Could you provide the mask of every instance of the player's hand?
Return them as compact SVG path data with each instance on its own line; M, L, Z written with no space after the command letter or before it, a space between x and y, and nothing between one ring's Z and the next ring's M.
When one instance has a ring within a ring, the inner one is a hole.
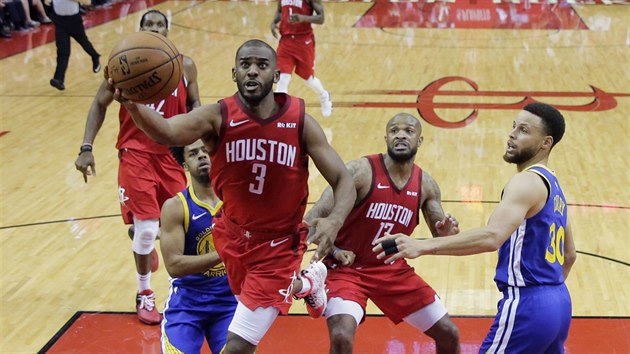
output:
M349 266L353 264L356 257L356 254L353 252L348 250L338 249L338 248L334 250L333 254L334 258L344 266Z
M302 15L298 14L291 14L293 15L289 15L288 20L291 23L296 23L303 22L302 19Z
M404 234L400 233L392 235L386 232L384 237L379 238L374 242L378 243L373 248L373 252L377 253L377 259L384 259L384 263L390 264L399 259L406 258L416 258L422 255L424 250L423 248L422 240L416 240Z
M315 262L321 260L333 251L334 244L340 225L336 225L333 221L328 218L316 218L311 221L309 232L307 239L307 244L314 243L318 245L318 246L313 257L312 256L311 262Z
M443 220L436 222L435 225L438 235L443 236L447 236L454 235L459 233L459 224L457 220L450 214L446 214Z
M94 157L92 151L83 151L77 158L75 162L75 168L83 174L84 181L86 184L88 180L87 176L96 176L95 163Z
M271 32L274 38L278 39L278 35L277 31L278 27L278 23L272 21L271 26Z

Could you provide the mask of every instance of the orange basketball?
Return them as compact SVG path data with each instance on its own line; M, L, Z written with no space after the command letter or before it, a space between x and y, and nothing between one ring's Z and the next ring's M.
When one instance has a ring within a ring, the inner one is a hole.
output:
M120 89L123 97L138 103L155 103L167 97L175 90L182 78L183 68L182 58L178 51L171 41L162 35L151 32L142 31L128 35L116 44L112 50L108 62L108 75L113 81L114 87Z

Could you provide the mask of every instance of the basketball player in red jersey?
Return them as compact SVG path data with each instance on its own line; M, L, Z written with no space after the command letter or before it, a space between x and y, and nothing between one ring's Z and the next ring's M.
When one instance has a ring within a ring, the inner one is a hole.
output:
M157 254L153 246L159 230L160 208L164 202L186 186L186 179L184 171L170 153L168 147L157 144L136 127L126 109L121 105L119 113L120 127L116 147L119 151L119 169L118 173L119 193L122 214L125 224L133 224L130 233L133 237L132 246L137 271L138 287L136 306L139 320L147 324L159 324L162 317L155 306L155 295L150 286L151 272L157 269ZM108 88L107 80L99 88L88 114L84 136L79 155L75 162L76 169L82 172L86 184L87 176L96 174L94 157L92 147L97 134L103 123L107 108L113 102L113 91ZM197 70L195 64L191 58L184 56L184 77L174 92L168 98L146 107L166 118L185 112L200 105L199 91L197 83ZM164 14L155 10L150 10L143 15L140 24L140 30L154 32L166 36L168 32L168 20Z
M372 250L375 241L386 232L395 233L404 230L410 235L418 223L420 210L434 237L452 235L459 232L457 221L442 210L440 189L434 179L414 163L417 150L423 139L420 122L414 117L402 112L390 119L386 126L387 153L366 156L346 164L353 177L357 194L355 205L338 234L333 254L323 261L329 266L327 285L329 289L327 306L324 314L327 318L331 345L330 353L352 353L356 329L364 318L367 300L371 299L395 324L404 321L425 333L435 340L438 353L459 353L459 331L449 317L445 308L433 289L403 260L390 265L383 264ZM306 222L329 215L332 211L333 198L331 189L326 189L318 201L305 217ZM353 256L349 261L339 256L340 250Z
M237 50L232 76L238 87L237 93L215 104L205 105L185 114L166 119L147 107L124 100L117 89L114 97L122 102L140 128L161 144L184 146L201 138L211 153L212 164L211 177L213 188L223 203L222 214L216 216L213 234L216 248L226 267L230 286L239 301L228 335L224 354L252 353L277 316L288 313L292 295L305 299L311 316L317 317L324 311L326 302L325 280L326 267L318 260L331 251L336 236L356 197L352 179L339 156L328 143L321 128L314 118L306 114L304 100L282 93L273 94L272 87L280 75L276 67L276 53L266 42L250 39ZM314 231L307 241L307 227L302 222L308 195L308 157L312 158L318 169L331 186L335 199L328 217L310 220ZM318 243L312 264L298 277L303 254L309 241Z
M279 0L276 13L271 24L271 31L274 37L278 38L277 34L278 24L281 36L278 47L277 56L277 65L280 72L280 76L276 86L276 92L287 92L292 73L295 69L296 74L305 80L306 85L312 89L319 95L322 114L325 118L332 114L332 104L329 92L325 90L320 80L315 77L315 39L311 24L324 24L324 8L321 0Z

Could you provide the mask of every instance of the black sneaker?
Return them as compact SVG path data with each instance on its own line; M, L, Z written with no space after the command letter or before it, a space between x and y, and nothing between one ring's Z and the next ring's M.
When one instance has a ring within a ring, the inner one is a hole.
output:
M101 69L100 60L100 55L92 58L93 66L93 71L94 73L98 73Z
M50 85L56 88L61 91L65 90L65 87L63 82L54 78L50 80Z

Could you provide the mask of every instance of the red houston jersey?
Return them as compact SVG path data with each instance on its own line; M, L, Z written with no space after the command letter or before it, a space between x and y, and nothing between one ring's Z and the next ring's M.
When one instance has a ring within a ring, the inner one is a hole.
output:
M309 16L313 15L313 10L308 0L279 0L281 4L281 20L279 29L282 36L299 35L309 35L313 33L311 23L307 22L294 23L290 23L288 19L291 14L299 14Z
M223 202L223 214L243 229L248 231L282 233L293 232L302 220L308 195L308 161L302 137L304 128L305 106L302 99L284 94L275 93L275 100L281 106L275 115L267 119L261 119L247 108L237 94L220 101L222 116L222 124L216 151L212 157L211 180L216 193Z
M355 206L347 218L338 234L335 245L342 249L352 250L356 254L356 258L352 268L376 265L382 266L384 261L376 259L376 254L372 250L375 240L383 236L385 232L411 234L418 223L418 212L420 207L422 179L422 171L415 163L411 176L404 187L399 190L392 181L386 169L382 154L366 156L372 168L372 185L367 195L359 205Z
M120 129L116 146L117 149L130 149L159 154L169 154L168 146L158 144L149 137L135 125L131 116L121 104L119 112ZM169 118L175 115L187 112L186 101L187 101L186 80L183 78L173 93L168 97L157 103L151 104L147 104L148 107L156 111L165 118Z

